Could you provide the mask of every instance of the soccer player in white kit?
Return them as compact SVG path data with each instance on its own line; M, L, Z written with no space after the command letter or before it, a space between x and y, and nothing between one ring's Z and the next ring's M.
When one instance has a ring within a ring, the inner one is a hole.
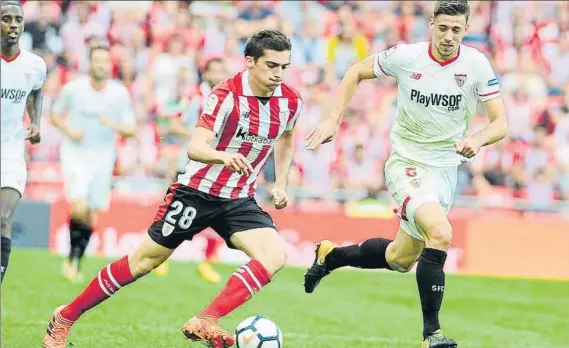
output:
M347 266L408 272L418 262L416 276L422 308L424 326L422 348L458 347L456 341L445 337L442 333L438 319L445 288L445 276L443 268L451 241L452 229L447 217L455 196L458 165L476 155L481 146L493 144L503 138L507 131L507 122L497 79L487 58L476 49L460 44L468 29L469 7L467 1L436 1L430 24L433 41L398 45L366 59L352 66L347 70L328 116L308 136L307 149L311 150L333 139L341 122L344 109L353 96L361 80L390 76L397 78L397 120L391 132L392 151L385 165L386 185L399 206L400 228L394 241L381 238L374 238L357 245L336 248L331 241L323 241L316 247L316 259L305 275L305 292L312 293L321 279L337 268ZM467 132L479 101L483 103L490 120L485 129L471 136Z
M111 56L108 46L100 45L91 48L89 56L89 76L81 77L67 83L63 88L53 106L51 117L52 123L66 135L60 147L60 158L67 199L70 203L72 212L69 220L70 240L70 251L68 260L63 265L64 276L71 281L81 281L80 264L92 233L97 211L108 209L112 184L112 175L117 149L117 137L119 133L125 136L134 136L136 129L136 119L128 90L121 82L111 79Z
M29 140L33 144L40 143L40 121L42 101L42 87L46 78L47 68L45 61L40 56L19 48L19 39L24 29L24 14L22 8L16 3L4 2L1 6L1 115L1 179L0 200L1 234L1 279L3 279L8 266L9 257L11 250L11 227L13 214L25 189L27 178L27 171L24 153L25 149L25 140ZM24 128L23 119L26 110L31 122L27 130Z

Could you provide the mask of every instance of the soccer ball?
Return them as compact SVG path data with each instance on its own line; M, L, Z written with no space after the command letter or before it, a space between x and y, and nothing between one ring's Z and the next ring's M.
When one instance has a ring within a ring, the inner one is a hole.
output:
M238 325L235 332L237 348L283 348L283 340L281 331L277 325L269 319L262 316L254 316L246 319Z

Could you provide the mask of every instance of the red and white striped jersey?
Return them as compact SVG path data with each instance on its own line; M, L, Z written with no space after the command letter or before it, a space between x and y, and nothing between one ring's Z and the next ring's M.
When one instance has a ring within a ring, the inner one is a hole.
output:
M265 164L276 142L283 132L292 130L301 112L302 101L298 92L291 87L283 83L274 92L265 105L253 93L248 83L248 72L246 71L218 84L210 94L203 111L198 122L198 127L203 127L215 131L216 137L212 147L219 151L243 154L250 162L255 170L248 176L234 173L220 164L206 164L191 160L186 167L185 173L179 176L178 182L192 188L217 197L234 199L254 196L257 178Z

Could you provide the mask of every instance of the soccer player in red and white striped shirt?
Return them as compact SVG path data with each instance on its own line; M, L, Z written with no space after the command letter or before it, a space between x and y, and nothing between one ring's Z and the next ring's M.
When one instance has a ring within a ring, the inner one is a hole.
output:
M217 85L210 94L188 148L189 161L185 174L179 176L178 182L171 185L146 238L134 252L103 268L82 293L69 304L55 309L44 339L44 348L63 348L71 327L83 313L107 299L122 287L133 282L164 262L183 241L190 239L205 228L210 227L226 240L229 246L244 251L252 259L233 273L225 287L206 308L183 325L182 330L187 338L196 341L207 341L215 348L230 347L234 342L234 336L218 326L218 319L228 314L247 301L257 292L270 282L275 273L285 265L286 257L284 247L271 217L258 206L254 198L257 179L270 153L274 148L276 183L271 192L276 209L281 209L287 206L286 182L293 155L293 129L301 110L302 101L297 91L282 82L283 71L290 63L291 44L289 39L278 31L264 30L252 36L245 47L247 70Z

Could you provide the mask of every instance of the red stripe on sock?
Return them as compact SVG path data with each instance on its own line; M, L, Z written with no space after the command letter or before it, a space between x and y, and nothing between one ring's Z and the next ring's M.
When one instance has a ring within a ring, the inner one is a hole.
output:
M271 275L258 260L253 260L241 267L231 276L225 287L203 311L198 316L207 316L220 318L230 313L249 300L252 296L251 290L255 293L271 281ZM251 272L247 271L247 267ZM256 282L253 277L257 280Z
M107 299L122 287L132 283L135 279L131 273L128 261L128 255L104 267L82 292L69 304L61 311L61 316L70 321L76 321L85 312L101 303Z

